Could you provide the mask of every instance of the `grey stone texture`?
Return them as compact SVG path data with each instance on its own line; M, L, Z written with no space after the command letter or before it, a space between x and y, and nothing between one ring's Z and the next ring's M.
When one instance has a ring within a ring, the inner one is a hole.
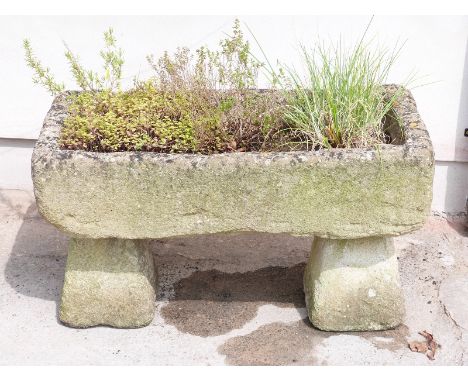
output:
M404 303L399 279L398 264L392 238L378 237L349 240L337 240L317 238L313 242L311 254L304 275L304 288L309 318L314 326L320 329L330 331L356 331L383 330L393 328L402 323L404 311Z
M50 222L64 232L81 237L141 239L224 232L251 231L317 236L344 239L383 235L399 235L421 227L430 209L433 173L433 153L430 139L410 93L405 91L396 107L394 119L400 121L405 139L402 145L383 144L376 148L358 149L337 149L302 152L268 152L232 153L208 155L188 154L162 154L146 152L128 152L104 153L60 149L57 140L67 112L65 95L59 96L54 102L47 116L32 158L32 170L35 194L40 212ZM390 123L389 130L395 135L399 129ZM395 92L395 87L387 87L389 93Z
M72 238L70 241L59 315L61 321L72 327L87 327L101 325L123 328L143 327L149 324L154 317L156 293L155 289L156 281L156 274L152 256L150 252L148 242L143 240L103 239L80 239Z

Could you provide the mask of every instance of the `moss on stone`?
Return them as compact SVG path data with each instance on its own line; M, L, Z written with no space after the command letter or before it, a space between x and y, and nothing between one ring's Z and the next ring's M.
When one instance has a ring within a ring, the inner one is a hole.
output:
M383 167L376 160L318 161L313 158L301 164L279 158L276 162L219 156L216 161L174 159L169 162L129 160L96 162L84 157L78 160L62 160L56 163L54 171L48 171L36 183L36 194L43 203L41 212L50 220L66 231L91 237L155 238L181 235L236 231L284 232L302 235L314 234L326 237L352 238L373 235L393 235L419 228L428 212L431 191L432 169L403 162L384 161Z

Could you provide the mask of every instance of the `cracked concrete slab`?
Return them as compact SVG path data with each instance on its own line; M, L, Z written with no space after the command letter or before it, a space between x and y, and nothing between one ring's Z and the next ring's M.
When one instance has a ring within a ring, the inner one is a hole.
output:
M468 324L468 275L462 272L452 274L442 281L439 291L439 298L444 307L446 315L451 318L456 327L458 327L463 348L462 361L464 365L468 365L468 354L466 351L468 348L468 334L467 336Z
M456 325L467 331L468 329L468 304L466 299L468 298L468 279L467 275L461 274L462 275L453 274L446 278L441 284L439 291L439 299L443 302L447 314L452 318Z
M121 330L104 327L74 329L63 326L57 321L57 307L62 285L68 239L38 215L32 195L24 191L2 190L0 197L0 364L27 365L223 365L284 365L468 365L467 352L468 345L466 303L468 272L468 234L464 226L433 215L421 230L395 239L406 308L405 323L394 330L359 333L320 332L309 324L303 300L302 273L310 248L312 238L296 238L291 236L253 233L196 236L160 240L152 242L152 251L159 269L159 289L156 302L157 312L152 324L142 329ZM410 352L407 345L409 340L423 340L417 333L423 330L431 332L441 347L437 352L435 361L431 361L423 354Z

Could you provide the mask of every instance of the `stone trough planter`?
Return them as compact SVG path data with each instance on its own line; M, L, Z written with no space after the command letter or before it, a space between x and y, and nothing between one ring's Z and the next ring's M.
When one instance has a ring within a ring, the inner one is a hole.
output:
M64 95L56 98L46 118L32 157L32 172L37 205L44 218L71 237L60 311L60 320L73 327L107 325L118 327L139 327L149 324L153 318L157 278L147 240L174 236L241 231L253 231L315 236L311 256L303 279L309 316L314 326L326 330L377 330L396 327L402 320L403 304L392 237L420 228L429 212L432 194L433 154L431 142L411 94L406 91L398 101L393 118L388 118L387 130L397 144L382 145L377 149L337 149L306 152L234 153L209 155L185 154L162 154L143 152L100 153L59 149L57 141L67 110ZM390 93L396 89L388 85L385 90Z

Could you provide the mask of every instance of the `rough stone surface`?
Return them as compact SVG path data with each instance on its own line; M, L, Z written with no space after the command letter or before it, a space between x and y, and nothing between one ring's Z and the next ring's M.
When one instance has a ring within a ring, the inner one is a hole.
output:
M381 145L377 148L361 149L337 149L306 152L237 153L217 154L208 156L191 154L162 154L143 152L100 153L59 149L57 140L67 112L64 94L56 98L47 116L32 157L32 171L35 193L39 211L50 222L63 231L76 236L96 238L116 237L130 239L160 238L183 235L243 231L251 231L340 238L354 238L384 235L398 235L421 227L430 209L433 172L433 153L430 138L410 93L406 91L395 108L396 120L401 121L405 142L400 145Z
M70 241L59 315L61 321L72 327L87 327L101 325L130 328L145 326L153 320L155 308L155 272L154 265L147 241L141 240L101 239L72 239Z
M403 321L404 303L399 280L398 265L392 238L374 238L369 238L349 240L337 240L316 238L312 246L312 252L304 276L304 287L309 318L314 326L320 329L330 331L354 331L383 330L396 327Z

